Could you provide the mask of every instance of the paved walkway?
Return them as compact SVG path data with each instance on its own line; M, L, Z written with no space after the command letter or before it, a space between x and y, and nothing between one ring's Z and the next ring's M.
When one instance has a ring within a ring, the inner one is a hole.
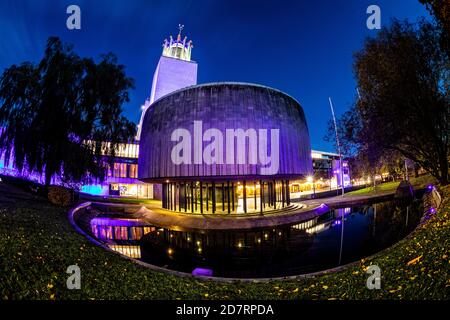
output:
M320 199L304 200L300 202L294 202L294 204L284 210L277 210L261 215L249 215L244 216L216 214L190 214L170 211L161 208L156 205L148 205L144 206L134 205L124 205L116 204L119 206L135 207L137 210L134 215L154 225L182 231L228 230L261 228L270 227L276 225L283 225L303 222L322 214L331 208L354 205L360 205L368 203L372 201L389 200L393 198L394 194L393 192L372 195L338 196Z

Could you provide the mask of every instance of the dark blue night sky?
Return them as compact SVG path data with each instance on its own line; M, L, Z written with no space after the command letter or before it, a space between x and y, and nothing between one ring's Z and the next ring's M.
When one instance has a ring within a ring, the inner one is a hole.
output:
M0 0L0 71L12 64L24 61L38 61L42 56L46 39L52 35L60 36L65 42L74 43L76 52L83 56L98 57L101 53L112 52L118 56L120 63L126 65L127 74L134 78L136 87L131 93L131 102L125 106L125 113L133 121L137 122L140 115L140 106L149 95L153 73L161 53L162 40L170 35L176 36L178 23L185 24L185 34L194 41L193 59L199 63L199 83L222 81L252 82L280 89L297 99L303 105L309 125L312 147L326 151L334 151L332 145L322 141L330 115L328 96L332 96L337 114L342 113L351 105L356 93L352 70L352 54L360 48L365 37L376 35L376 31L366 29L366 8L372 4L380 5L382 14L382 24L387 24L392 17L414 21L420 16L429 17L424 7L416 0L352 0L342 1L330 0L262 1L228 0L182 1L159 0L155 1L111 0L62 1L50 0ZM82 13L82 30L69 31L66 27L66 7L71 4L80 5Z

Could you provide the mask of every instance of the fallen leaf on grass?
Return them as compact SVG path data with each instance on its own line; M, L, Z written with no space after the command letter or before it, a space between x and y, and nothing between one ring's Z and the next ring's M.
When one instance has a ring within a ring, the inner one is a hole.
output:
M408 262L407 261L407 266L414 265L422 258L422 254L421 256L419 256L413 259Z

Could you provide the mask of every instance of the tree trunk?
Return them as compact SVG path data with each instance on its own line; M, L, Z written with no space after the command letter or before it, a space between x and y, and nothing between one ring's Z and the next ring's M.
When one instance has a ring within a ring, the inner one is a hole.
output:
M440 163L440 173L441 177L440 182L442 185L448 185L449 183L449 175L448 171L449 169L449 165L446 154L442 154L440 157L439 161Z
M45 186L49 186L51 183L52 174L50 169L48 169L48 164L45 169Z

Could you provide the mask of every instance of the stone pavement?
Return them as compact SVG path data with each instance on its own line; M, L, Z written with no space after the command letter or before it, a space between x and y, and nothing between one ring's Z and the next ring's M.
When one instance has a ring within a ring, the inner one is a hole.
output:
M243 229L246 230L298 223L309 220L333 208L338 207L354 205L361 205L376 201L391 200L394 196L394 192L373 195L337 196L328 198L305 200L294 204L282 210L276 210L260 215L247 215L243 216L218 214L192 214L169 211L154 205L143 206L135 213L136 217L141 218L151 224L176 230L183 231L229 230Z

